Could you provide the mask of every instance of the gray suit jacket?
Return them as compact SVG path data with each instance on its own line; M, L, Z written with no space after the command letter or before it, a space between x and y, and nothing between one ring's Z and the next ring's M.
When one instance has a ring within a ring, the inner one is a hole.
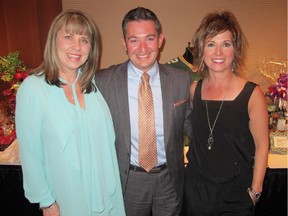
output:
M191 111L189 103L189 99L190 77L189 72L172 67L168 65L159 64L160 78L162 92L164 121L164 137L167 161L167 166L175 189L180 199L182 198L184 177L183 133L185 120L186 118L185 128L188 132L191 131L189 122ZM103 95L110 109L112 115L116 136L116 147L123 193L125 193L126 185L129 173L131 146L131 140L130 119L128 99L127 68L128 61L118 65L113 65L107 69L103 69L96 73L96 84L98 88Z

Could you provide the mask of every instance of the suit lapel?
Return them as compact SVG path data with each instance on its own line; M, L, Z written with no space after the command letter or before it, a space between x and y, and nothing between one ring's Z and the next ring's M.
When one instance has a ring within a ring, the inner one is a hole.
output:
M172 120L173 104L172 91L172 90L173 89L169 88L171 80L168 72L164 70L163 66L160 64L159 63L159 68L161 87L162 96L163 114L164 133L164 137L165 147L167 146L167 142L169 139L169 137L168 137Z
M116 77L114 80L115 94L115 95L119 95L115 98L116 102L116 105L119 109L119 113L117 117L121 123L122 128L119 130L124 133L123 135L124 139L125 147L127 150L127 152L130 152L131 141L130 136L131 138L130 119L129 109L128 90L128 84L127 79L128 81L128 75L127 62L123 63L117 72Z

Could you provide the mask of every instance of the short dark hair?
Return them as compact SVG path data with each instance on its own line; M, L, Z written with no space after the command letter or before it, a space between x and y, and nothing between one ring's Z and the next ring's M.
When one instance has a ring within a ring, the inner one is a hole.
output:
M123 19L122 24L122 30L124 38L125 38L127 29L127 24L130 22L135 21L139 21L143 20L148 21L153 21L155 24L156 30L159 35L161 34L162 30L161 24L155 13L150 10L146 8L140 7L138 7L131 10L127 13Z

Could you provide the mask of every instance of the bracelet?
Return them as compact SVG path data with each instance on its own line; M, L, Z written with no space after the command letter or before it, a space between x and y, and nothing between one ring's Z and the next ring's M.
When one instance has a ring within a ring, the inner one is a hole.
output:
M46 207L41 207L42 210L48 209L53 207L56 202L55 200L52 204Z
M249 187L247 190L249 194L250 193L257 199L254 201L258 202L260 197L261 197L261 192L257 192L253 190L253 189Z

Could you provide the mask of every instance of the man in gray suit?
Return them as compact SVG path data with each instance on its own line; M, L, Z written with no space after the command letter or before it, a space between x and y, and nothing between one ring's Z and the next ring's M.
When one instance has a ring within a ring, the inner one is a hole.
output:
M190 77L189 72L166 65L157 63L159 52L164 40L164 37L161 31L161 25L157 17L153 12L146 8L138 7L128 12L125 16L122 22L123 38L122 40L123 46L129 58L129 60L121 64L112 66L107 69L100 70L96 75L96 82L99 89L107 102L111 112L114 124L116 135L116 147L126 212L127 216L176 216L180 214L182 201L184 174L183 141L183 133L184 129L190 131L188 122L190 113L189 99ZM138 119L138 89L141 82L141 77L144 72L150 75L150 85L152 90L155 118L157 153L157 162L154 168L148 172L139 164L138 155L139 140Z

